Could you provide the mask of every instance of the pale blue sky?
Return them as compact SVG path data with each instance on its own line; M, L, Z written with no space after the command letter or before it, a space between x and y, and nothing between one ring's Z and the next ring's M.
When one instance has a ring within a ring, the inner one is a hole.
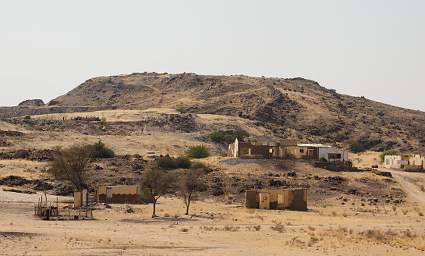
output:
M19 101L29 98L41 98L47 101L68 91L89 78L96 76L149 71L176 73L181 72L193 72L201 74L243 74L259 76L294 77L300 76L318 81L323 86L335 89L339 92L356 96L362 96L395 105L425 110L425 0L295 0L291 1L279 0L213 0L163 0L141 1L75 0L71 1L49 0L0 0L0 105L16 105Z

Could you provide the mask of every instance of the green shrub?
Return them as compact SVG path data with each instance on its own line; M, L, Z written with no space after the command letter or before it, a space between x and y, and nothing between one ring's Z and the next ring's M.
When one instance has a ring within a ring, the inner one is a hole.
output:
M205 173L209 173L211 170L208 166L200 162L193 162L191 166L191 169L194 170L201 171Z
M165 169L176 169L177 167L177 165L175 159L174 159L168 155L164 156L161 156L156 159L157 164L160 168Z
M225 139L225 134L223 132L219 131L216 131L212 132L209 136L209 137L213 142L220 143L224 141Z
M396 155L400 153L396 150L387 150L385 151L380 154L380 158L381 162L384 162L386 154L387 155Z
M217 143L232 143L234 142L236 138L243 141L244 139L245 138L249 136L249 135L246 131L242 130L228 130L224 131L215 131L210 134L209 135L210 140Z
M183 157L174 158L169 156L170 155L165 155L167 156L162 156L156 159L158 167L159 167L162 169L170 170L180 168L185 169L189 169L191 166L191 161L189 158Z
M193 146L188 149L186 153L188 157L195 158L204 158L209 156L209 152L207 148L206 147L202 145L197 145L199 146Z
M367 138L362 138L356 141L353 141L350 145L350 150L354 153L360 153L368 150L381 143L382 141L378 139L372 139L365 137Z
M187 112L186 108L182 107L177 107L176 110L177 112L182 113L186 113Z
M114 151L106 146L102 141L98 141L98 142L92 145L87 146L88 149L92 158L113 158L115 155Z
M191 166L192 164L190 159L186 157L178 157L175 161L177 168L187 169L191 168Z

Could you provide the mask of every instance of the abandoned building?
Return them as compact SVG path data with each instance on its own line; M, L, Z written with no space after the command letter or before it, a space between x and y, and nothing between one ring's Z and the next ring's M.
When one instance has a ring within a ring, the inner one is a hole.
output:
M263 209L275 209L284 210L284 209L300 211L307 211L307 188L288 188L286 189L273 189L251 190L246 191L245 196L246 208Z
M89 194L87 189L83 189L82 191L75 191L74 194L74 208L88 207L89 198Z
M108 203L127 204L125 203L133 204L142 202L142 191L139 185L120 185L116 186L99 186L97 190L97 203Z
M425 157L422 156L418 154L411 154L408 160L408 166L417 167L425 168L424 163L425 165Z
M422 156L417 154L406 154L404 155L386 155L384 158L384 167L390 169L425 169L425 157Z
M295 146L289 146L285 149L287 150L286 154L295 158L300 159L310 159L319 160L324 159L329 162L343 162L348 161L348 152L342 149L335 147L327 145L319 144L299 144Z
M239 158L237 157L244 158L271 158L279 156L279 145L274 145L270 143L260 143L252 141L248 142L241 142L236 138L234 143L230 144L229 145L228 155L232 157Z
M306 159L319 160L324 159L330 162L343 162L348 160L348 152L339 148L331 146L319 144L296 144L273 142L256 142L258 141L241 142L236 138L234 143L230 144L228 148L228 156L236 158L255 158L259 159L263 158L267 159L272 158L287 158Z

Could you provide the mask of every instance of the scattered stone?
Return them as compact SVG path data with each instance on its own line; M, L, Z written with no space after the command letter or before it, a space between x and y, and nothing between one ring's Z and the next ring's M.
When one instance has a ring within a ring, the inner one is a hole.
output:
M291 171L287 173L287 176L290 177L296 177L297 175L295 171Z
M374 170L371 172L377 175L387 177L391 177L392 179L392 175L391 172L385 171Z
M129 206L127 206L126 209L126 213L134 214L135 213L134 209Z
M0 130L0 136L15 137L20 137L24 136L24 133L18 131Z
M12 176L8 176L2 179L0 179L0 185L11 186L21 186L26 185L31 183L32 181L26 179L18 176L10 175Z

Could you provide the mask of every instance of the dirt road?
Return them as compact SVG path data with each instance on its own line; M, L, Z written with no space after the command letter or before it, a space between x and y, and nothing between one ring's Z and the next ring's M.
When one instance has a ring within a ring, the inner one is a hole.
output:
M407 194L409 199L414 202L420 203L425 206L425 173L412 173L394 170L387 169L383 169L383 171L387 171L391 172L394 178L402 187Z

